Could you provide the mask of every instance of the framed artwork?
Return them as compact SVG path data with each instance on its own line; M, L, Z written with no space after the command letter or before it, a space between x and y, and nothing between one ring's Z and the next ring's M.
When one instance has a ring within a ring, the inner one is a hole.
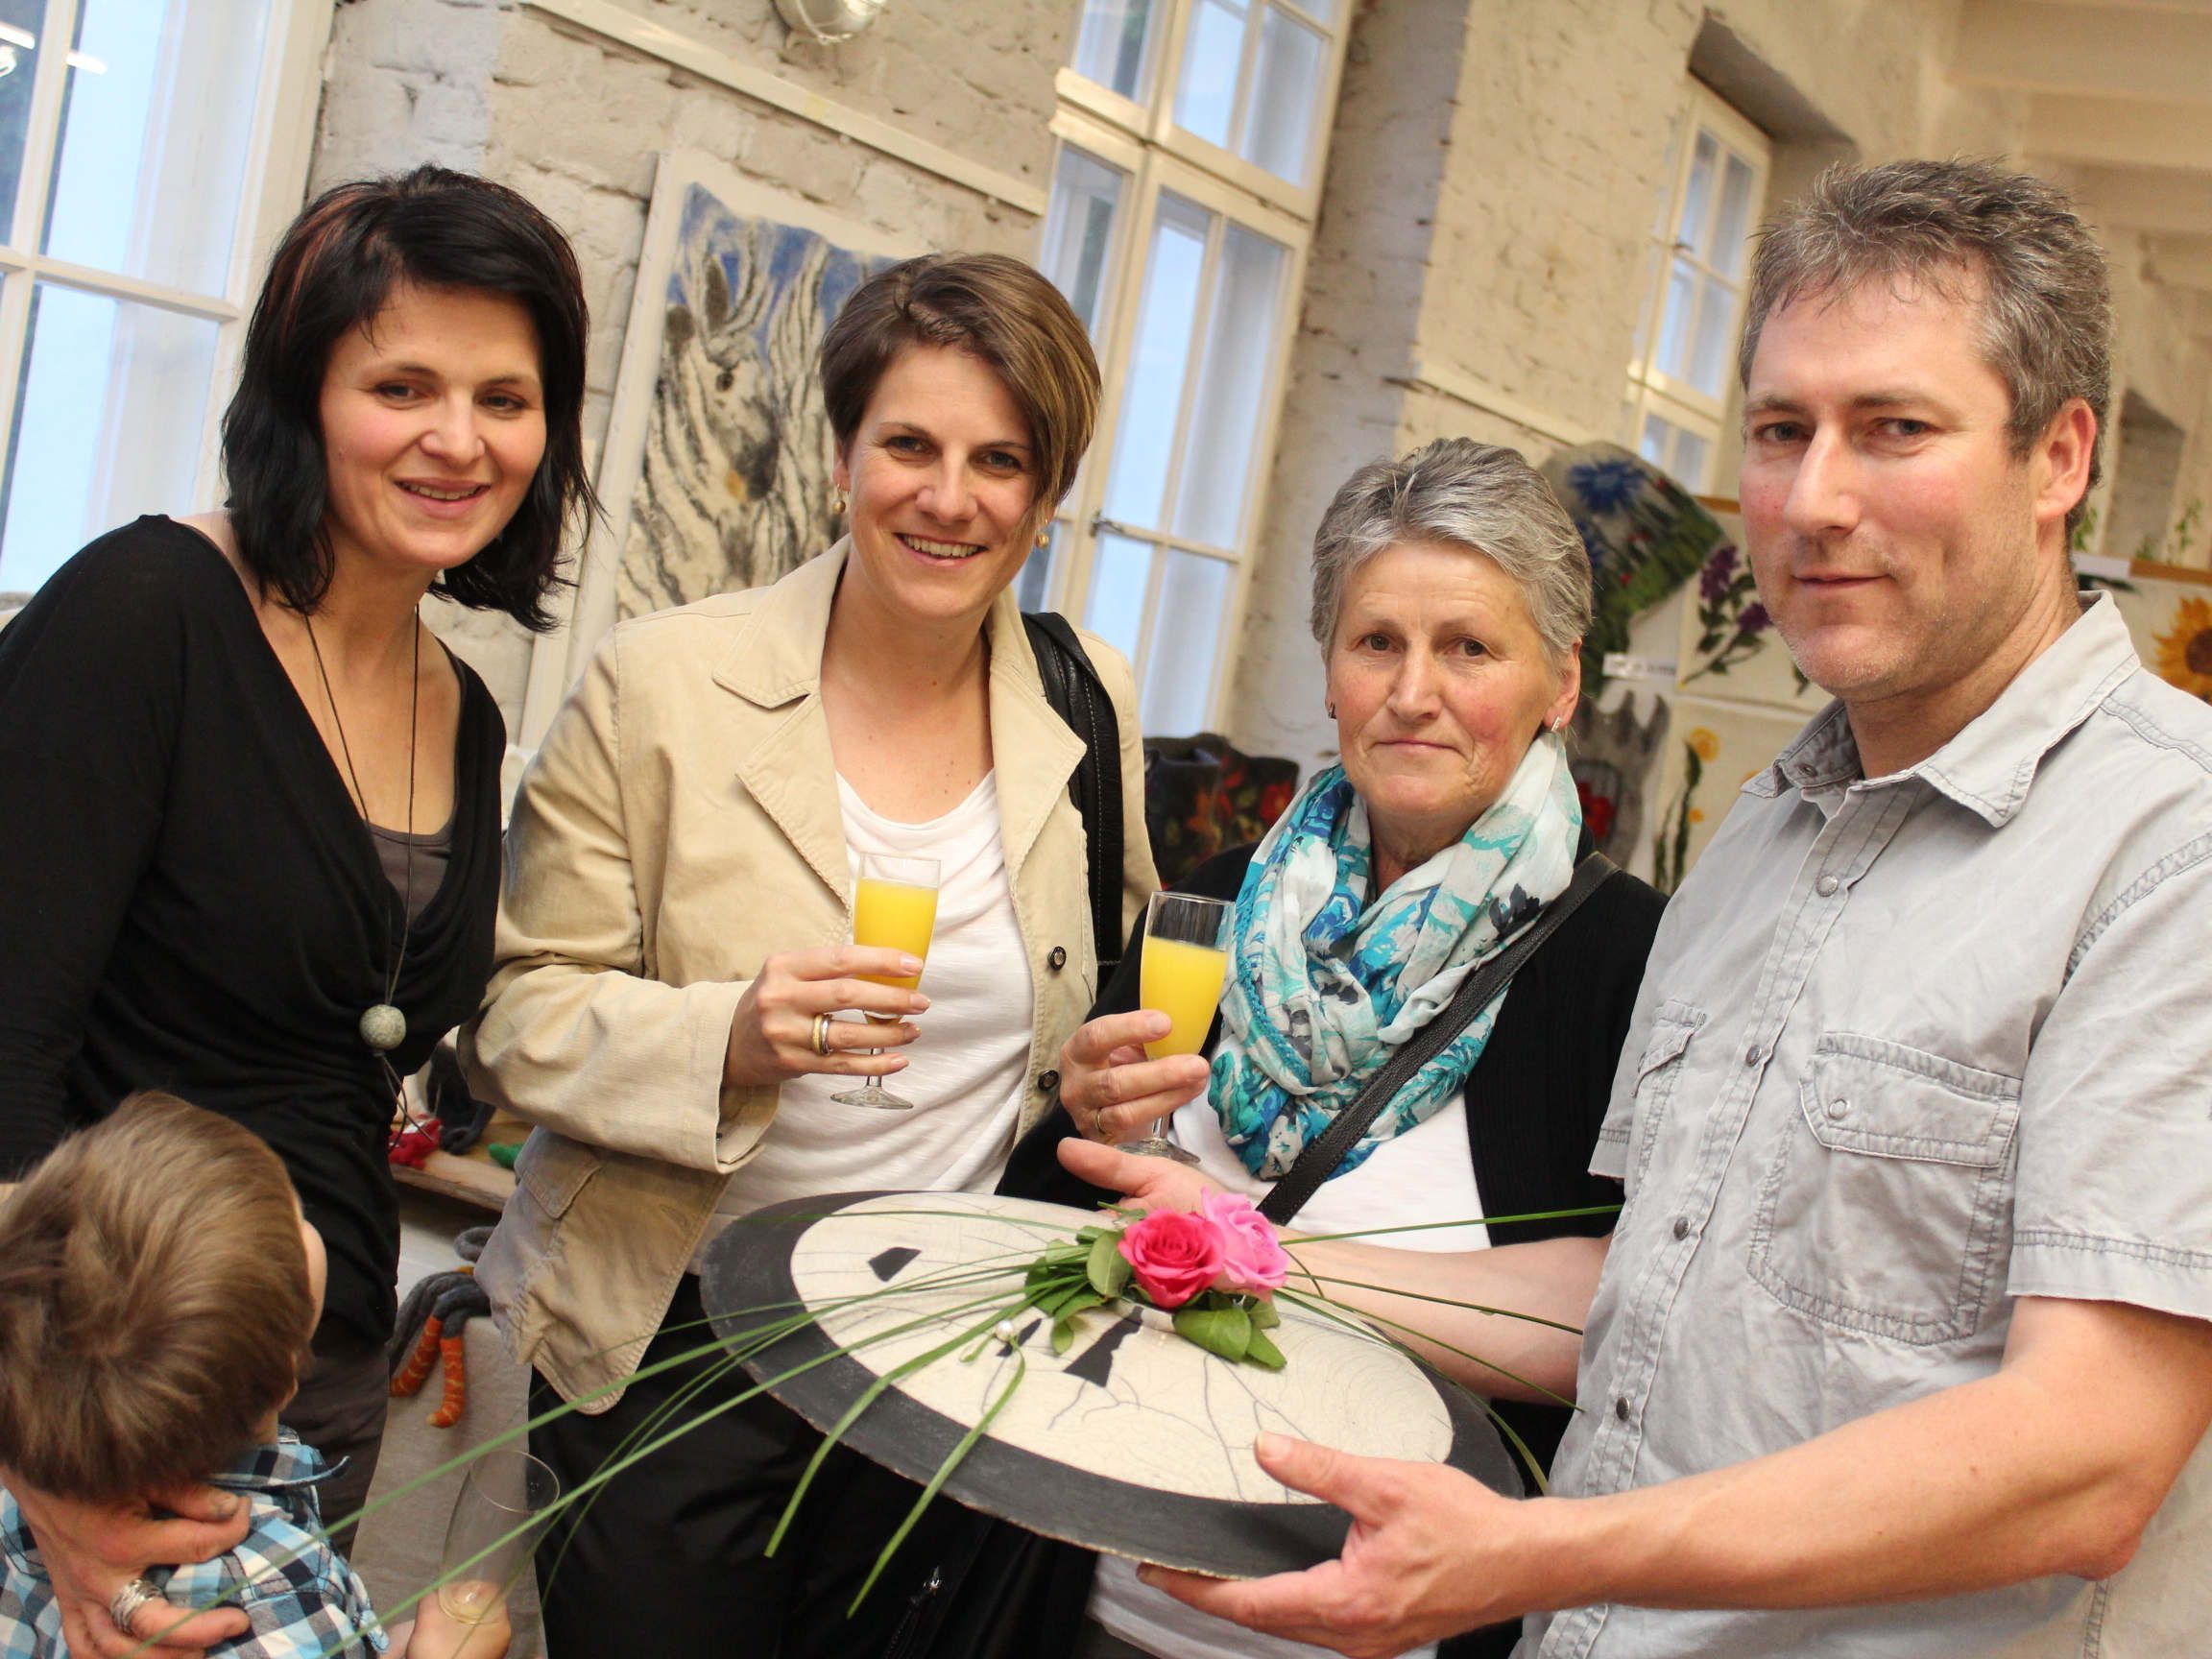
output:
M1708 499L1705 504L1725 532L1725 540L1710 553L1684 597L1675 684L1690 694L1756 703L1810 715L1827 705L1828 695L1802 676L1757 593L1743 546L1741 515Z
M1810 715L1775 709L1678 696L1671 700L1671 732L1662 755L1651 827L1654 866L1653 884L1665 892L1673 892L1696 862L1737 799L1744 782L1761 771L1802 731Z
M705 156L674 151L659 164L598 481L608 523L592 541L582 570L568 659L571 677L613 621L774 581L832 542L841 531L830 510L831 440L814 362L824 332L838 309L868 276L923 249L739 176Z

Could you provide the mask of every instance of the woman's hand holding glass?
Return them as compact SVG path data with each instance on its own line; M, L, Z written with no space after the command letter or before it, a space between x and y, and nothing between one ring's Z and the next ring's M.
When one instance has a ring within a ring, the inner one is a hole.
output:
M1080 1136L1111 1145L1142 1131L1205 1092L1210 1065L1202 1055L1190 1053L1149 1059L1144 1045L1167 1038L1172 1024L1167 1015L1155 1009L1095 1018L1078 1028L1064 1046L1060 1061L1060 1097Z
M900 950L836 945L769 956L740 1000L733 1020L725 1061L724 1083L734 1088L770 1087L809 1072L845 1076L883 1076L906 1067L907 1060L894 1050L914 1041L920 1030L908 1018L928 1008L930 1000L920 992L861 977L911 978L922 973L923 961ZM868 1024L834 1018L849 1009L874 1017ZM816 1046L818 1030L828 1050Z

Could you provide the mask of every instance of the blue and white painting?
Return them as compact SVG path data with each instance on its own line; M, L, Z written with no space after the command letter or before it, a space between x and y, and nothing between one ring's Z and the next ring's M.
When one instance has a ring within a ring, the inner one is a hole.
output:
M774 581L829 545L842 530L831 512L831 440L815 363L823 334L842 304L867 276L893 261L889 254L856 252L817 229L737 212L711 187L693 181L685 188L665 293L659 365L642 458L616 574L616 613L629 617Z

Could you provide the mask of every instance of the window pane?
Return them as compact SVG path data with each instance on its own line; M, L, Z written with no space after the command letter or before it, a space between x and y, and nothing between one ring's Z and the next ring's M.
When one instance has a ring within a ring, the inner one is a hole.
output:
M1106 532L1099 536L1083 623L1133 662L1137 660L1153 549L1150 544Z
M1176 89L1175 123L1193 134L1225 149L1230 147L1230 131L1242 51L1246 8L1233 0L1197 0L1190 18Z
M1676 238L1679 243L1692 249L1703 247L1714 177L1718 162L1718 146L1710 132L1699 131L1695 137L1691 171L1681 214L1677 223Z
M1189 735L1206 728L1215 666L1223 647L1222 629L1235 568L1223 561L1170 550L1166 557L1157 617L1146 664L1141 703L1142 727L1149 733Z
M1060 288L1094 341L1099 339L1104 322L1102 301L1116 217L1126 174L1071 146L1063 146L1058 158L1040 258L1040 269Z
M1719 214L1708 262L1730 277L1740 276L1743 265L1754 176L1752 168L1738 156L1728 156Z
M56 166L43 250L55 257L200 293L220 294L225 289L252 127L267 8L263 0L85 0L68 79L63 131Z
M1667 470L1669 439L1673 429L1660 416L1647 413L1638 444L1638 452L1644 460L1663 470Z
M1244 504L1256 495L1259 481L1250 476L1277 324L1286 250L1279 244L1232 224L1224 235L1218 286L1212 306L1204 367L1187 437L1173 529L1183 538L1227 547L1236 543Z
M0 0L0 241L12 240L12 224L36 71L37 35L43 24L44 0Z
M1047 607L1052 589L1052 578L1060 553L1066 542L1070 528L1066 520L1055 520L1048 530L1049 539L1046 546L1032 551L1026 560L1017 580L1017 597L1021 609L1029 612L1042 611Z
M192 495L216 347L217 324L41 282L34 295L31 333L0 513L0 589L32 590L92 536L146 512L186 512L200 505Z
M1133 101L1144 102L1143 74L1153 22L1166 7L1153 5L1153 0L1086 0L1071 64L1076 72Z
M1210 214L1186 201L1164 191L1161 195L1106 495L1107 517L1152 529L1161 524L1166 485L1185 383L1190 368Z
M1293 184L1307 184L1311 139L1317 123L1319 97L1327 44L1324 37L1270 6L1263 15L1255 83L1247 108L1247 129L1239 155Z
M1715 278L1705 278L1699 297L1694 347L1688 379L1700 391L1716 398L1722 397L1729 359L1735 296L1732 290Z
M1706 491L1710 445L1704 438L1684 428L1677 432L1674 464L1670 470L1678 483L1694 493Z
M1661 373L1681 378L1685 373L1684 365L1689 353L1690 338L1689 326L1696 283L1695 270L1685 256L1677 255L1672 262L1662 320L1658 362Z

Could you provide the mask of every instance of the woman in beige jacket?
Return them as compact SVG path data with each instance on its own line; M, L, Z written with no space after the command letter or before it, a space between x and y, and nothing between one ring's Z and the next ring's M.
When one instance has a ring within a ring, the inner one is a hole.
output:
M740 1385L684 1354L700 1343L699 1253L730 1219L777 1199L858 1188L989 1189L1015 1142L1054 1101L1054 1057L1097 991L1083 827L1067 789L1084 746L1049 706L1009 586L1074 477L1094 421L1099 377L1082 326L1051 285L1018 260L966 254L908 260L861 286L825 338L822 371L851 534L772 588L721 597L617 627L549 733L516 804L494 978L469 1047L480 1092L537 1124L517 1166L517 1190L480 1267L513 1351L534 1366L533 1412L566 1399L580 1408L532 1431L531 1446L573 1487L672 1406L695 1419L729 1402ZM853 1651L854 1630L808 1592L803 1535L768 1564L759 1553L816 1439L798 1419L762 1399L734 1407L608 1483L541 1558L552 1659L636 1652L670 1659L728 1652L733 1630L760 1652ZM919 992L856 978L913 973L913 959L849 944L854 859L860 851L927 854L943 866L937 927ZM1084 641L1117 706L1124 789L1124 929L1155 883L1142 820L1138 717L1127 665L1100 640ZM914 1112L874 1111L831 1099L852 1078L893 1074Z

